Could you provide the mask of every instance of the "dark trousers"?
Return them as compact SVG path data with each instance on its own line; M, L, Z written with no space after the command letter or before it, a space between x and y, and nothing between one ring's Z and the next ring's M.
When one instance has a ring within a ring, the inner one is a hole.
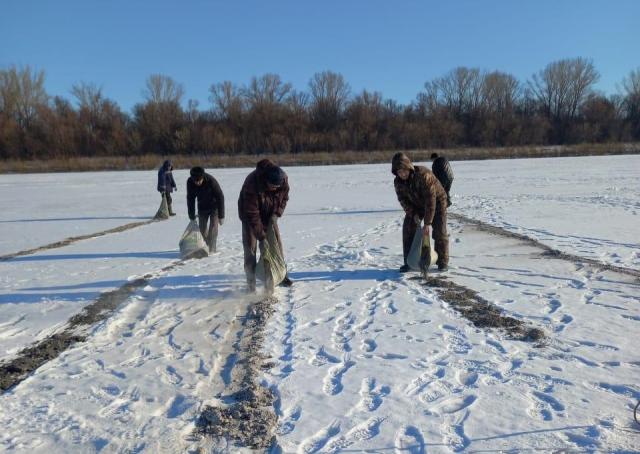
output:
M244 252L244 267L247 283L250 290L255 290L256 284L256 277L255 273L257 261L257 252L258 242L262 251L264 241L258 241L250 225L246 222L242 222L242 240ZM274 221L273 225L276 236L278 240L280 250L284 258L282 242L279 230L278 223Z
M212 211L214 212L203 214L198 212L198 222L201 234L202 234L209 248L209 252L216 252L219 222L217 210Z
M172 200L171 193L166 191L165 192L161 192L161 196L164 195L166 199L169 211L170 212L172 212Z
M448 247L449 243L446 222L446 207L443 203L438 203L432 225L432 237L434 241L434 248L438 255L437 266L448 266L449 254ZM419 226L415 222L412 216L406 215L403 224L403 256L405 266L416 230ZM427 251L423 251L425 254Z
M447 207L451 206L450 191L452 185L452 181L447 181L445 185L444 183L443 186L446 192L447 202Z

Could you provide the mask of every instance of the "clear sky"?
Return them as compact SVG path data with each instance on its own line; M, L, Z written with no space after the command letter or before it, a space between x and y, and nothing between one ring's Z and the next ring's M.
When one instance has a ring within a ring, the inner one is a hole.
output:
M615 93L618 84L630 71L640 67L640 0L488 0L412 1L390 0L255 1L243 0L214 1L120 0L1 0L0 5L0 67L28 65L45 71L47 92L72 100L69 89L77 82L93 83L102 87L104 95L118 103L125 111L141 100L146 77L154 73L166 74L184 85L187 99L197 99L202 110L210 107L208 88L214 83L229 80L240 85L267 72L278 73L283 80L304 91L313 73L329 69L342 74L356 93L363 89L376 90L404 104L412 101L426 82L460 65L509 72L523 82L552 61L580 56L592 59L601 76L597 88L607 94Z

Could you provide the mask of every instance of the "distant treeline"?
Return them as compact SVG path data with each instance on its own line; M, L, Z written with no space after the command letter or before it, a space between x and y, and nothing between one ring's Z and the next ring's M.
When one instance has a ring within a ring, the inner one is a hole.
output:
M583 143L636 142L640 140L640 66L620 82L619 92L608 96L593 90L600 75L590 60L575 58L552 62L524 82L500 71L486 72L476 68L459 67L424 84L424 88L409 105L404 105L367 90L354 94L342 75L329 71L317 73L310 79L306 91L299 91L275 74L266 74L240 86L227 80L210 86L210 105L202 109L196 101L188 100L183 109L184 87L166 75L152 75L147 79L141 102L135 105L130 114L122 111L117 103L105 97L101 88L93 84L83 83L71 87L73 102L60 96L50 96L44 88L45 74L27 67L0 69L0 159L66 159L75 157L165 155L221 155L418 149L462 147L514 147L526 145L563 145Z

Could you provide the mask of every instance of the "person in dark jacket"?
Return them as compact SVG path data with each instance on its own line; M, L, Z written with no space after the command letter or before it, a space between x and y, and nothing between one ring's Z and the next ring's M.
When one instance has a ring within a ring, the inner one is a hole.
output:
M392 172L395 176L394 185L398 199L405 212L405 218L403 224L403 251L404 263L399 272L408 272L407 258L414 235L422 220L424 220L423 235L429 235L429 229L433 228L432 236L434 240L434 247L438 255L437 265L439 270L444 271L448 269L449 256L448 251L447 214L447 203L446 192L432 171L425 167L414 165L404 153L399 152L395 154L392 160Z
M177 191L177 187L174 179L172 173L173 168L172 164L170 160L165 160L163 164L160 168L158 172L158 179L157 190L163 195L164 195L167 201L169 213L173 217L176 213L172 209L172 201L171 194L173 190Z
M453 172L451 167L446 157L440 156L436 153L431 153L432 167L432 171L440 182L445 190L447 198L447 207L451 206L450 191L454 178Z
M216 179L205 171L202 167L197 166L190 169L190 176L187 181L187 203L189 219L194 221L196 216L195 207L195 203L197 198L198 216L198 222L200 230L209 248L209 252L216 252L217 246L218 227L224 223L225 213L224 195Z
M289 187L287 175L281 168L268 159L263 159L257 163L256 169L246 177L239 196L238 205L238 212L242 225L242 235L244 254L244 266L249 291L254 293L256 285L256 251L258 242L262 251L268 225L272 224L279 242L282 254L282 243L277 221L283 214L289 199ZM292 282L287 274L280 286L291 286Z

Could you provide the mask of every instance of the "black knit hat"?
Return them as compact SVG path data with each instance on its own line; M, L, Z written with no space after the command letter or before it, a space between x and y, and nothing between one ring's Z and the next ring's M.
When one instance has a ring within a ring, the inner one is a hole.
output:
M265 176L267 183L274 186L281 186L284 181L285 176L284 172L281 168L277 166L273 166L268 169Z
M204 168L199 166L194 167L190 169L190 174L193 178L198 179L202 178L203 177L205 173Z

